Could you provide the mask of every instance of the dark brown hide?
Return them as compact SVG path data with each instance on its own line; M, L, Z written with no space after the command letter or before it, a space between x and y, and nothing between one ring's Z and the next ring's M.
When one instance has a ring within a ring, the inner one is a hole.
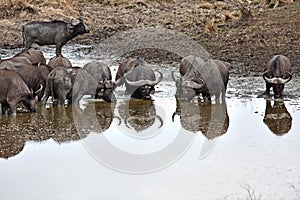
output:
M57 56L59 57L54 57L49 60L48 65L52 67L53 68L59 67L63 67L67 68L72 67L72 65L68 58L63 57L61 56Z
M35 64L39 63L46 64L46 60L42 52L38 50L30 49L29 50L23 51L15 56L16 57L24 57L28 58L31 62L31 64Z
M5 114L16 114L16 107L18 103L22 102L29 111L34 112L36 111L36 100L35 96L38 94L33 93L28 87L21 76L17 73L13 71L7 70L0 70L0 80L1 84L0 95L0 101L2 109L2 113Z
M37 66L25 64L15 65L13 66L4 64L0 66L0 69L5 69L14 71L21 75L21 76L29 88L35 91L39 90L40 87L43 86L43 89L39 95L39 100L43 96L44 90L46 84L47 76L50 72L48 68L46 66L42 65Z
M0 67L5 65L6 66L14 67L15 66L22 66L24 64L30 65L32 64L30 60L28 58L24 57L11 57L13 58L6 59L1 61L0 63Z

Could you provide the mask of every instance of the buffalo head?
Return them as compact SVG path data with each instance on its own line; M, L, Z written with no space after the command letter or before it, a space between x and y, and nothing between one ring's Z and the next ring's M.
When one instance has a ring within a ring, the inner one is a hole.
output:
M130 80L130 74L135 72L130 72L124 75L126 80L125 81L130 87L135 88L135 89L132 95L133 98L146 99L151 99L151 97L150 95L154 89L154 86L158 84L162 79L163 76L161 72L158 72L159 75L158 76L154 81L146 79L147 80L134 80L136 81Z
M158 75L155 75L155 71L141 58L128 58L120 64L116 76L116 83L115 81L116 86L119 86L124 84L125 82L126 89L126 93L130 93L132 98L141 99L151 99L150 93L154 92L154 86L159 83L162 79L163 77L162 73L157 71Z
M90 31L87 26L82 22L84 21L80 18L76 19L78 20L74 20L72 19L70 23L68 23L67 27L70 31L71 29L73 33L77 35L81 35L87 33L91 32Z
M100 81L98 82L98 86L95 97L97 99L102 99L107 102L112 102L112 103L116 102L116 98L113 92L115 87L114 81L105 79L106 80Z
M33 91L24 97L23 96L22 102L25 107L31 112L36 112L36 110L37 98L36 98L43 89L43 87L41 84L40 87L37 91L33 92Z

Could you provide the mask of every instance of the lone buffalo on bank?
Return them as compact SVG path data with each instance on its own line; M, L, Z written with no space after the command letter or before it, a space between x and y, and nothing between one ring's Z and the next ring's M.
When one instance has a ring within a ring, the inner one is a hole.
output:
M66 22L58 20L56 20L49 22L44 22L36 21L25 24L22 28L23 41L24 45L24 50L29 50L31 46L34 42L39 45L56 45L56 56L62 56L61 51L63 46L70 40L77 36L82 34L89 33L89 30L85 24L84 24L82 19L78 19L77 21Z

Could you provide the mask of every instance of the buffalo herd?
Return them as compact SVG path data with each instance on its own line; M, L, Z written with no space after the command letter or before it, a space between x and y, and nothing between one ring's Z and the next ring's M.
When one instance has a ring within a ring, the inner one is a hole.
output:
M115 88L124 84L126 89L125 93L130 94L131 98L150 100L156 86L162 79L164 75L160 72L152 69L148 63L141 57L124 59L119 65L114 82L109 66L102 62L98 61L93 61L84 65L83 67L73 67L71 63L67 58L61 56L54 56L46 65L46 60L41 51L32 49L22 51L22 52L9 59L1 60L0 67L0 79L2 80L0 97L1 101L3 114L16 114L16 104L22 102L29 111L35 111L35 104L40 100L44 106L50 96L61 105L65 104L66 100L70 103L78 103L84 95L89 95L97 99L102 99L107 102L116 102L116 97L114 93ZM229 71L223 61L217 60L212 60L204 61L202 58L191 55L182 59L180 63L178 72L180 77L176 78L177 71L172 71L172 77L176 86L176 91L175 96L177 100L184 101L190 101L195 97L201 95L204 101L211 101L211 97L215 96L216 102L222 103L224 101L227 85L229 78ZM263 76L266 83L266 91L261 95L270 95L270 89L273 88L274 98L282 98L284 85L292 79L290 62L288 58L282 55L275 55L268 63Z
M43 106L51 100L59 105L70 104L77 105L84 95L89 95L93 98L100 99L114 104L117 100L115 92L115 88L125 85L125 93L133 99L142 99L151 102L151 96L155 91L155 86L161 82L163 78L162 72L155 70L141 57L131 57L121 60L114 80L109 66L101 61L93 61L81 67L74 67L68 59L62 55L62 47L70 40L75 37L90 32L81 18L70 22L57 21L47 22L31 22L24 25L22 29L24 48L20 53L8 59L0 60L0 101L3 115L17 114L17 104L22 103L29 112L36 112L37 102L41 102ZM226 89L229 78L229 71L225 63L219 60L210 59L205 60L198 56L188 55L182 59L177 70L170 72L176 87L175 95L177 108L172 117L179 115L183 126L192 131L208 132L199 125L201 120L189 118L188 111L204 110L209 111L210 107L201 106L190 102L196 97L203 102L211 102L213 97L216 103L217 110L224 110ZM275 99L283 98L284 85L292 79L290 59L282 55L275 55L266 65L262 76L266 84L266 91L257 97L269 96L271 88ZM34 43L41 45L56 45L56 55L47 62L42 52L30 47ZM131 123L140 118L133 113L126 113L124 118L127 126L135 127ZM162 122L155 112L151 112L151 123L156 119ZM280 106L276 105L274 109L268 103L265 111L278 110ZM140 108L153 105L153 103L142 103ZM221 135L227 130L229 123L225 123ZM267 116L264 121L267 125L272 119ZM229 122L226 108L225 122ZM201 119L209 118L211 116L202 116ZM207 138L213 138L213 135L208 135Z

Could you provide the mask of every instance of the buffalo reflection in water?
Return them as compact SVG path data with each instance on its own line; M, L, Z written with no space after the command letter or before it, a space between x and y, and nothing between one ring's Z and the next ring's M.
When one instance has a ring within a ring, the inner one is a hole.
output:
M79 130L84 130L88 129L89 131L98 132L103 132L109 128L112 122L115 118L118 119L118 123L120 123L120 119L118 117L114 116L115 103L109 103L102 101L98 101L94 102L90 102L86 104L84 109L82 110L77 107L78 106L73 106L73 110L77 111L76 112L74 118L75 116L76 125L78 130L80 134L82 132Z
M281 136L289 132L291 128L292 124L292 118L285 105L283 101L274 101L274 102L273 106L270 100L266 100L266 106L265 113L263 121L273 133L279 136Z
M136 132L140 132L145 130L151 127L155 124L156 118L160 123L158 128L160 128L163 126L163 122L162 118L158 115L157 116L155 106L152 100L130 99L120 103L118 107L118 111L125 124L127 128L135 130Z
M68 142L77 141L84 138L92 131L97 131L101 130L101 132L107 129L110 125L113 119L114 105L104 102L98 102L96 103L88 103L85 109L83 110L75 106L63 107L65 106L52 106L47 108L40 106L37 113L21 113L16 116L4 116L0 115L0 158L8 158L19 154L23 149L27 141L31 141L40 142L52 139L60 144Z
M201 102L198 98L198 101L194 102L181 101L176 98L176 110L172 116L172 121L174 121L176 115L180 115L180 121L182 128L191 132L196 132L200 131L208 139L213 139L222 135L226 133L228 129L229 125L229 118L227 110L227 106L225 102L221 104L212 104L208 102Z

